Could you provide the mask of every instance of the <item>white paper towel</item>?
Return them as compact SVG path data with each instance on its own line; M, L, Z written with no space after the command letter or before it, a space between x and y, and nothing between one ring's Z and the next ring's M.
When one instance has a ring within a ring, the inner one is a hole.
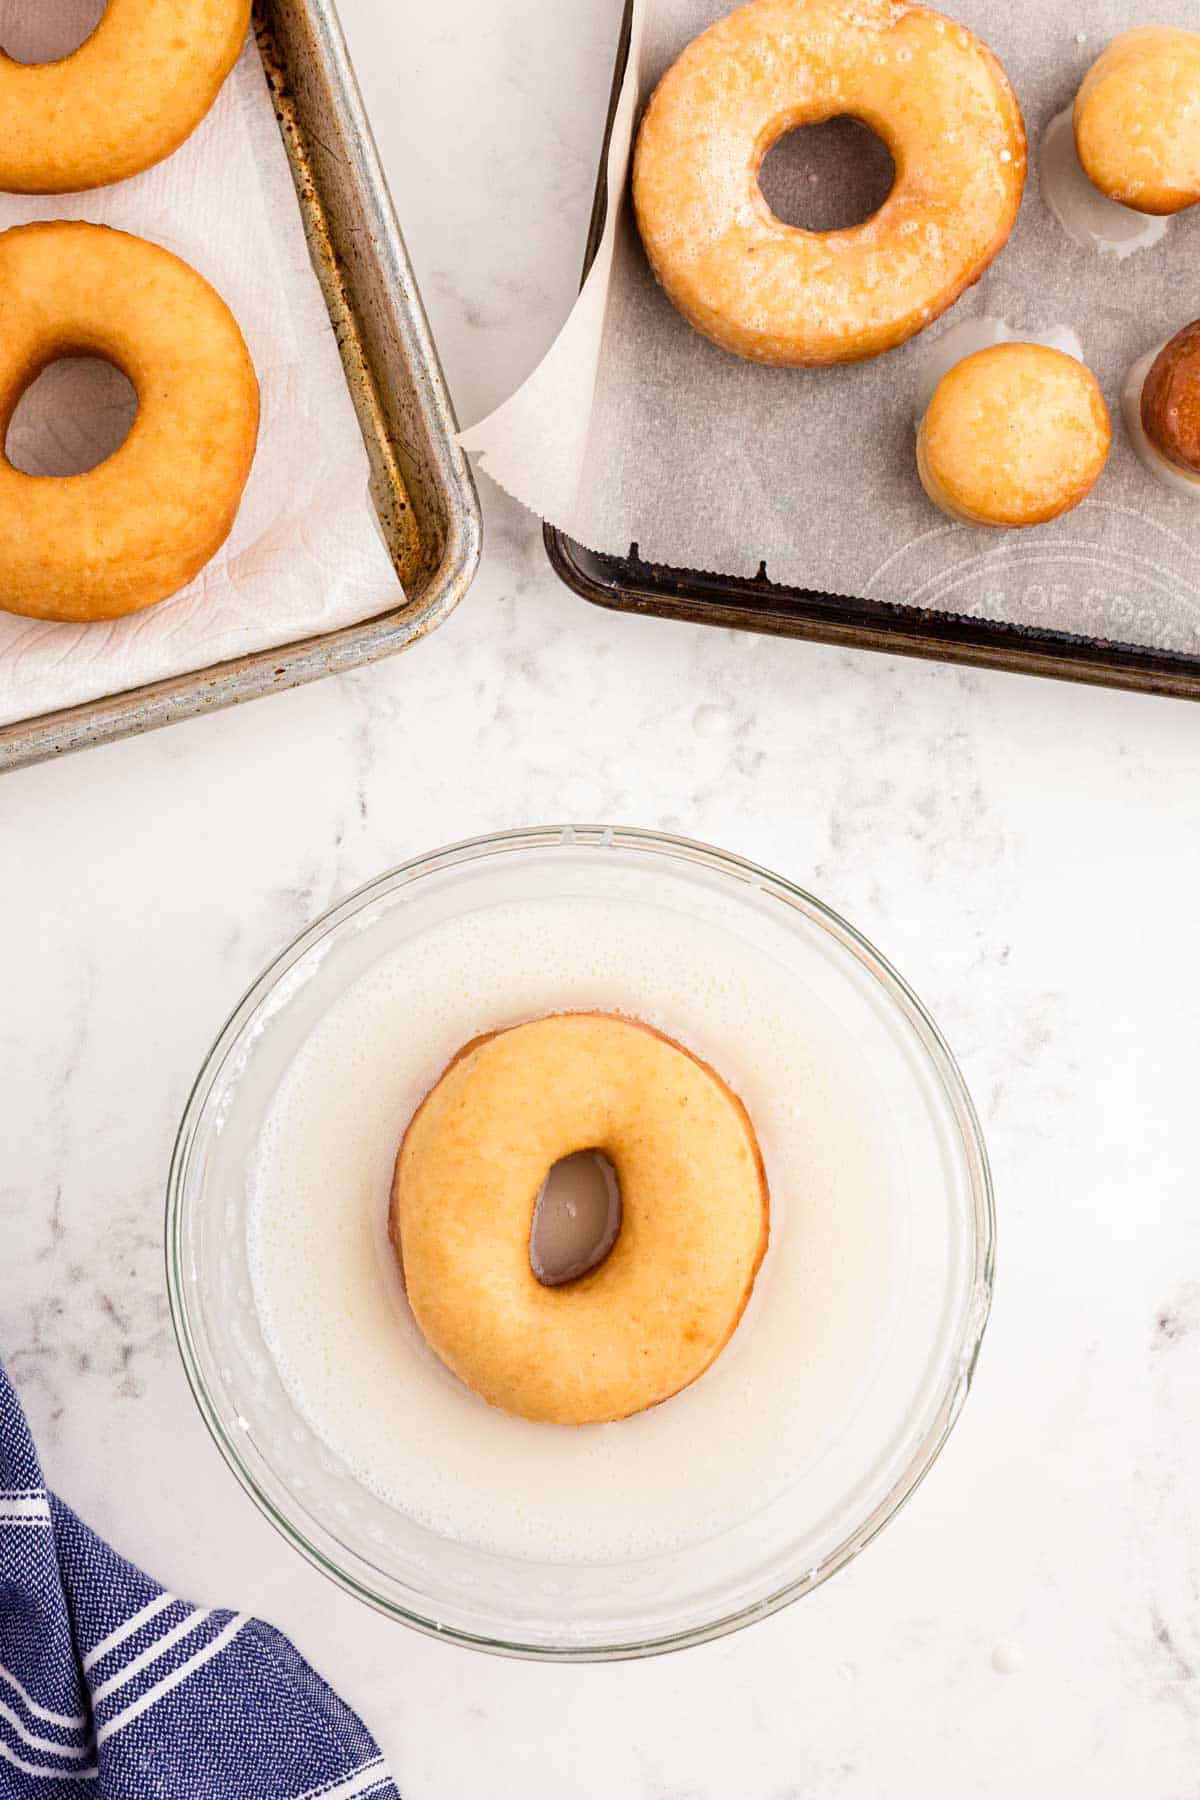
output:
M352 623L398 603L399 587L368 495L368 463L321 293L309 260L294 190L256 48L251 40L211 112L190 140L168 161L124 183L83 194L27 197L0 194L0 229L38 218L82 218L128 230L169 248L197 268L227 300L245 335L260 380L262 411L258 449L237 522L228 542L191 586L159 606L117 621L74 627L0 614L0 724L19 720ZM55 7L54 31L68 34L61 45L46 44L44 23L32 45L28 0L0 0L0 43L20 54L49 54L78 40L100 11L94 0L65 0ZM34 399L61 418L65 390L97 385L94 364L64 365L58 383L44 376ZM49 418L32 416L27 404L19 422L44 448L50 443ZM62 464L79 446L65 433Z
M535 374L502 408L461 435L490 475L526 504L592 550L623 557L634 542L645 561L753 577L762 561L776 582L1200 655L1200 506L1150 479L1125 437L1118 407L1123 379L1132 362L1200 313L1194 274L1200 241L1200 207L1178 218L1157 244L1122 261L1081 249L1070 241L1041 198L1037 160L1045 125L1070 101L1086 68L1117 31L1152 20L1196 28L1196 0L943 0L942 9L973 27L1003 58L1024 107L1030 142L1030 180L1013 240L978 285L940 322L900 351L859 366L826 370L769 369L738 360L705 341L679 317L652 278L637 235L627 188L633 131L653 85L690 38L732 8L732 0L634 0L632 45L608 160L609 205L602 247L570 320ZM963 319L991 314L1018 336L1077 338L1108 399L1116 434L1111 462L1092 499L1064 519L1028 532L993 534L949 523L924 497L914 469L914 416L941 338ZM773 154L797 152L795 180L836 181L845 169L797 132Z

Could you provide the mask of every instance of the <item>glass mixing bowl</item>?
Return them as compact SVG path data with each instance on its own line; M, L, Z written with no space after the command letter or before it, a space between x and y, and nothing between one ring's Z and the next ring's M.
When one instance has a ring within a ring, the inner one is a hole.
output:
M595 826L516 831L447 848L384 875L328 911L274 961L238 1006L204 1064L183 1116L170 1171L166 1215L167 1274L173 1320L188 1379L212 1436L240 1482L283 1536L344 1589L417 1629L495 1652L551 1659L599 1660L644 1655L714 1638L770 1613L811 1590L857 1555L910 1496L937 1457L965 1400L990 1306L995 1217L986 1155L973 1107L948 1047L919 1001L875 949L828 907L776 875L708 846L648 832ZM574 1563L496 1554L437 1534L370 1492L313 1431L280 1379L257 1314L247 1252L248 1167L265 1112L289 1065L320 1019L359 976L416 934L486 908L534 896L635 900L711 918L774 959L781 979L804 979L871 1063L873 1081L893 1123L898 1155L920 1159L904 1205L908 1261L897 1289L889 1346L844 1431L797 1484L742 1521L703 1542L622 1562Z

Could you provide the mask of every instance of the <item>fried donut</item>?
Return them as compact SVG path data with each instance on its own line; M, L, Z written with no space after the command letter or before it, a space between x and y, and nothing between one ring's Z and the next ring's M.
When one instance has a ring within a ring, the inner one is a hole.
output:
M142 171L175 151L206 115L240 51L250 17L251 0L109 0L97 27L79 48L58 62L21 64L0 52L0 190L26 193L59 193L111 184Z
M157 603L186 585L215 553L232 527L253 457L258 423L258 389L252 363L237 323L221 298L193 268L157 245L102 225L61 221L28 224L0 234L0 445L21 395L49 363L69 356L96 356L120 367L135 389L139 407L126 441L90 472L61 478L22 473L0 451L0 609L36 617L75 622L113 618Z
M919 428L916 454L920 478L929 498L953 519L972 525L1002 528L1026 527L1047 522L1082 503L1104 469L1111 443L1111 423L1103 397L1091 371L1065 352L1037 343L1002 343L974 353L953 367L938 385Z
M892 0L752 0L695 39L663 77L649 103L638 136L632 185L637 218L651 267L670 299L696 329L726 350L758 362L797 366L851 363L890 351L924 329L981 276L1008 239L1020 206L1026 171L1026 141L1020 108L999 61L971 32L923 6ZM885 142L896 168L891 196L871 218L848 229L815 233L785 224L770 211L758 182L766 152L788 131L846 114L861 120Z
M1185 327L1159 352L1148 373L1141 395L1141 419L1146 435L1155 450L1168 461L1193 476L1200 476L1200 320Z
M757 1141L743 1105L711 1068L651 1027L605 1013L554 1015L474 1040L449 1066L413 1117L399 1149L389 1224L415 1318L431 1347L457 1376L492 1405L526 1419L575 1425L617 1420L658 1404L696 1380L729 1342L747 1302L768 1241L768 1191ZM616 1171L622 1199L622 1228L605 1262L563 1286L543 1286L531 1270L530 1241L535 1205L549 1168L567 1155L591 1148L605 1152Z
M1112 41L1083 80L1074 105L1074 132L1080 162L1093 185L1111 200L1148 215L1170 215L1200 202L1200 33L1151 25L1129 31Z
M1129 371L1122 392L1122 407L1129 438L1144 465L1161 483L1194 502L1200 499L1200 320L1183 328L1164 346L1141 357Z

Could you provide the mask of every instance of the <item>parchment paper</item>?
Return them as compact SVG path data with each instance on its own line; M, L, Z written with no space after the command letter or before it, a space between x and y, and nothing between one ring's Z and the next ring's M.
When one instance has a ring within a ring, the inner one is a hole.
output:
M36 218L84 218L137 233L184 257L214 284L238 318L256 366L263 404L258 449L238 519L228 542L197 580L173 599L127 619L82 627L24 619L0 611L0 724L18 720L366 618L397 602L399 587L368 497L368 463L320 291L309 260L291 179L255 46L250 41L209 116L177 154L140 177L89 193L25 198L0 193L0 230ZM79 412L72 399L97 388L95 363L65 363L49 370L19 418L22 446L38 450L39 472L54 473L81 449ZM0 0L0 43L20 54L53 55L77 42L101 11L95 0L56 0L53 20L32 18L28 0ZM89 411L106 449L123 433Z
M1114 34L1142 22L1200 26L1194 0L945 0L945 10L976 30L1001 55L1020 98L1030 139L1030 175L1020 219L1009 245L977 287L922 337L874 363L826 371L771 370L743 362L708 344L677 315L650 275L632 217L627 178L633 129L655 81L692 36L732 8L725 0L637 0L630 62L611 146L606 242L568 324L539 369L508 403L462 436L490 474L526 504L592 550L623 556L635 542L643 559L752 577L761 563L776 581L1169 649L1200 652L1200 505L1154 481L1127 443L1119 411L1121 383L1134 360L1200 314L1200 208L1176 217L1162 243L1121 260L1077 248L1047 210L1039 191L1038 146L1048 121L1070 103L1086 69ZM1115 448L1102 482L1082 508L1048 526L1002 535L955 525L929 504L916 479L913 451L918 398L942 332L971 315L997 317L1021 336L1076 334L1113 412ZM844 164L835 154L824 170L811 149L797 158L797 179L845 179ZM797 133L773 154L780 158L808 134Z

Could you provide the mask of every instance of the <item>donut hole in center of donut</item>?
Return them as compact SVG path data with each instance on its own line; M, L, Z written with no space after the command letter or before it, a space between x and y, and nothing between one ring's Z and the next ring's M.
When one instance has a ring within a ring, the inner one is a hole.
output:
M852 228L866 221L884 205L896 183L896 167L886 144L869 126L850 116L842 116L785 131L767 151L759 172L759 186L767 206L780 222L806 231L822 233Z
M0 46L11 59L22 64L35 65L60 61L74 53L94 32L106 10L108 0L68 0L64 3L31 5L28 0L0 0Z
M4 448L9 464L28 475L63 477L87 473L109 458L126 440L138 409L136 389L122 370L107 360L89 356L63 355L46 366L22 393L9 422Z
M619 1181L612 1163L602 1150L584 1150L560 1159L550 1168L536 1199L530 1235L530 1266L541 1285L556 1288L578 1279L600 1266L610 1253L620 1232L622 1212Z

